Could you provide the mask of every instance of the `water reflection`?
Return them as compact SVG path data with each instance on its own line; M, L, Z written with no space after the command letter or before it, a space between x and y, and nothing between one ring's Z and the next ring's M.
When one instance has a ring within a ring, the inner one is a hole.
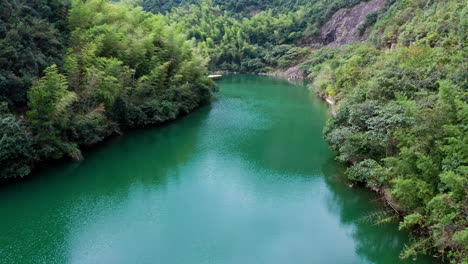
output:
M30 180L3 187L0 193L0 210L2 214L0 222L0 258L2 263L68 263L69 237L88 228L100 218L109 223L114 222L120 218L113 218L114 211L126 206L131 196L142 192L135 189L147 189L164 191L169 181L177 183L179 174L174 171L193 156L199 137L200 122L203 123L210 109L206 107L193 114L199 118L185 118L178 121L178 125L172 124L162 127L131 132L124 136L113 139L85 154L85 160L80 162L69 162L32 176ZM144 212L155 212L148 207ZM93 235L100 234L98 229Z
M321 135L326 116L326 107L310 98L310 93L302 86L293 86L282 80L252 76L234 76L225 78L221 83L221 92L216 102L177 122L160 128L135 131L114 139L86 154L86 160L79 163L69 163L44 172L29 181L6 188L0 192L0 260L9 263L172 263L221 263L225 264L250 263L371 263L382 264L398 262L398 253L405 239L405 235L398 232L395 225L374 226L359 219L377 208L369 202L374 198L365 191L348 188L342 181L342 173Z
M356 252L362 259L366 263L380 263L384 264L405 263L434 263L434 259L427 257L420 257L418 261L408 260L401 260L396 258L403 248L404 243L408 242L407 233L398 231L397 223L379 224L373 223L371 219L367 219L370 214L382 210L386 210L376 196L365 189L357 187L351 188L347 185L343 175L344 170L337 162L330 158L323 164L322 169L327 186L330 191L327 198L327 206L329 210L339 217L341 224L352 229L351 235L356 243Z

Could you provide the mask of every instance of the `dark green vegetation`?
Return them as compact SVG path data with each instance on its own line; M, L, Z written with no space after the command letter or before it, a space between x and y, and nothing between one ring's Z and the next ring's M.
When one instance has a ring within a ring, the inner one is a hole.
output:
M168 22L179 22L186 31L190 39L195 39L206 56L211 58L210 69L237 72L262 72L269 71L275 68L284 68L291 65L297 64L298 60L304 57L309 49L293 45L319 35L320 28L339 8L355 6L361 0L345 1L341 0L299 1L263 1L269 4L264 4L260 1L228 1L213 1L207 0L195 5L190 5L174 9L165 16ZM239 18L243 11L250 12L249 3L258 7L262 11L248 18ZM147 0L146 2L152 3L155 1Z
M231 75L219 80L220 90L215 101L184 118L161 127L130 131L125 136L113 138L100 146L86 152L86 158L79 162L66 162L37 173L31 178L20 183L0 187L0 263L35 264L39 263L56 264L72 263L99 264L198 264L202 263L231 264L347 264L433 264L438 263L429 257L419 257L417 261L398 259L399 253L408 240L407 231L399 231L396 222L376 225L361 219L382 207L373 194L364 189L350 188L343 182L343 170L321 134L328 116L326 106L303 85L292 85L285 80L251 75Z
M347 8L363 1L359 0L317 0L313 1L307 0L239 0L235 1L229 0L142 0L142 5L146 11L157 13L165 13L171 11L179 7L185 8L189 5L195 5L209 7L216 6L222 13L226 12L226 15L240 19L251 17L257 15L262 12L271 10L274 15L285 14L301 10L305 11L309 17L303 17L302 23L313 22L317 22L322 23L326 22L328 18L341 8Z
M0 158L0 177L25 176L38 161L67 156L80 158L80 147L95 144L110 134L119 133L125 128L155 124L170 120L210 99L213 84L206 79L207 69L243 72L266 72L298 65L313 82L312 88L319 94L337 102L337 113L326 126L325 137L338 152L338 160L348 164L347 177L379 192L389 206L389 210L375 215L376 221L383 222L398 218L402 229L412 229L414 236L400 256L408 258L422 253L442 255L454 263L468 263L468 197L468 108L467 104L468 70L468 6L464 0L388 0L381 11L369 14L358 30L361 36L368 36L367 41L337 47L312 48L312 42L316 44L322 27L339 8L355 6L363 1L332 0L236 1L219 0L189 1L165 1L153 0L137 1L148 11L165 15L154 15L124 4L111 4L103 0L77 1L69 5L60 1L3 1L0 7L0 54L0 92L1 100L0 123L2 131Z
M35 164L41 161L69 156L77 159L81 157L80 147L92 145L111 135L130 127L153 125L174 119L181 114L185 114L202 104L210 100L213 84L207 77L206 61L187 38L176 26L169 26L162 17L123 5L109 3L103 0L83 1L76 0L72 4L70 10L54 2L47 2L38 7L26 1L3 1L1 11L14 10L2 13L3 24L0 33L6 37L0 43L2 66L0 74L0 89L2 96L19 118L14 117L3 102L0 117L2 132L0 158L0 177L15 177L27 175Z
M326 138L339 153L338 159L351 165L347 172L349 178L363 183L382 194L392 207L387 214L379 215L379 220L384 221L405 216L399 228L409 229L418 234L402 253L402 257L411 257L420 252L429 253L432 247L436 247L440 253L448 255L454 263L467 262L468 231L467 227L468 205L468 128L467 57L468 7L465 0L450 1L397 1L378 17L376 24L370 31L370 41L346 46L336 49L324 48L313 53L310 60L303 64L319 93L339 101L338 113L329 123L325 132Z
M65 23L67 8L62 0L34 1L22 1L4 0L0 2L0 100L9 102L11 104L24 106L26 103L26 93L34 81L42 72L46 67L54 63L60 64L65 48L65 36L68 35Z

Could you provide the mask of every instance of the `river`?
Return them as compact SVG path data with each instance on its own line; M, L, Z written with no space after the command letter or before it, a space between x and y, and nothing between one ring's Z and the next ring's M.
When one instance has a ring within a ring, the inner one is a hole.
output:
M0 263L87 263L238 264L367 263L384 264L407 263L434 263L431 259L421 258L416 261L400 261L398 255L409 235L399 231L396 223L379 225L367 220L366 216L382 209L377 197L363 189L349 187L343 177L343 169L333 158L333 154L322 137L323 128L328 117L327 106L302 85L293 85L282 79L245 75L224 76L219 82L220 90L214 102L179 120L161 127L136 130L112 139L85 153L85 160L78 162L67 162L39 172L20 182L0 187Z

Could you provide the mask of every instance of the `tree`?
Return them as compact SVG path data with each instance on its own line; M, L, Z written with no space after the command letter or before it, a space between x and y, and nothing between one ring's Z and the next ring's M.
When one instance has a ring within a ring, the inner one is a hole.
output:
M23 123L15 118L8 110L6 102L0 102L0 130L2 133L0 136L0 178L6 178L23 177L30 173L33 161L32 156L32 139L28 134Z
M35 145L38 149L39 159L44 159L48 157L60 158L64 153L68 152L69 154L77 152L77 148L72 144L67 144L62 137L62 129L68 126L69 117L72 112L70 108L71 104L77 100L76 94L67 90L68 84L65 76L58 73L57 65L52 65L45 70L45 76L36 82L28 93L28 97L29 101L28 105L30 109L27 113L27 118L34 136Z

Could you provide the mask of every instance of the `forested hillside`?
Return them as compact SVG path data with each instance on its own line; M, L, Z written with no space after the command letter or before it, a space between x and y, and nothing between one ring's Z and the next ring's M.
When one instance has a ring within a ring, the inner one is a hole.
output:
M0 178L26 176L38 162L69 156L80 159L82 147L92 145L111 135L131 127L151 125L171 120L210 100L214 85L207 77L208 71L251 72L261 73L286 70L291 67L299 68L311 82L311 89L336 104L336 115L331 118L323 134L337 152L337 159L348 165L346 174L349 178L378 192L388 206L388 211L379 212L373 217L379 222L400 220L400 228L413 231L413 238L400 256L410 258L422 253L440 256L454 263L468 263L468 135L468 38L468 3L463 0L386 0L382 8L367 14L354 30L362 41L344 45L340 42L332 47L326 45L334 39L324 40L323 28L341 8L354 8L365 0L279 0L273 1L189 0L169 1L155 0L112 2L105 0L79 0L19 1L7 0L0 3L0 130L3 134L0 140ZM326 29L335 35L333 24ZM345 29L342 38L350 33Z
M176 25L169 26L163 17L144 12L139 8L135 8L102 0L78 1L71 2L71 9L67 10L66 5L51 1L36 6L27 1L3 1L2 11L12 10L12 13L3 12L1 34L6 37L0 42L2 65L0 83L3 99L0 116L1 145L0 156L0 177L8 178L28 175L35 165L42 161L64 157L81 158L81 147L89 146L101 141L106 137L132 127L158 124L175 118L210 100L214 84L207 77L206 61Z
M179 8L173 8L171 12L166 15L168 22L179 22L187 32L190 39L195 39L199 44L201 50L205 51L205 55L211 58L210 69L234 72L265 72L277 68L283 68L296 63L298 59L305 56L306 48L296 44L319 35L321 26L340 8L351 7L361 2L361 0L345 1L341 0L299 1L220 1L204 0L194 4L188 5L189 1ZM163 11L157 8L148 8L149 3L157 3L158 1L147 0L143 4L148 10L155 12ZM243 13L258 10L249 15ZM254 9L250 8L249 5L256 5ZM171 1L163 2L168 5Z
M311 11L315 10L326 9L326 13L316 12L318 14L325 17L318 19L326 19L326 17L332 15L337 9L354 5L360 1L358 0L344 1L325 1L321 0L317 1L299 0L240 0L236 1L226 0L212 0L208 1L204 0L143 0L142 5L146 10L155 13L165 13L179 7L185 7L191 4L201 5L218 6L223 12L226 11L229 15L240 19L253 16L262 11L266 11L271 9L274 14L285 14L289 12L294 12L300 9L306 9Z
M55 63L59 64L65 50L65 38L68 33L65 23L67 12L67 7L65 3L59 0L51 0L47 1L0 1L0 100L6 101L15 105L26 105L26 93L34 80L48 66Z
M412 242L402 253L402 257L413 257L420 252L428 254L433 246L443 255L447 255L455 263L466 263L468 239L467 219L468 213L468 128L468 89L467 38L468 6L465 0L445 1L396 1L377 15L375 25L368 29L370 36L368 43L357 43L334 49L326 47L313 52L302 66L313 81L312 87L321 95L338 101L337 116L330 120L325 132L326 138L338 152L338 159L351 165L346 174L351 180L362 182L382 195L390 206L389 211L376 215L380 222L403 217L399 228L412 230L417 234Z

